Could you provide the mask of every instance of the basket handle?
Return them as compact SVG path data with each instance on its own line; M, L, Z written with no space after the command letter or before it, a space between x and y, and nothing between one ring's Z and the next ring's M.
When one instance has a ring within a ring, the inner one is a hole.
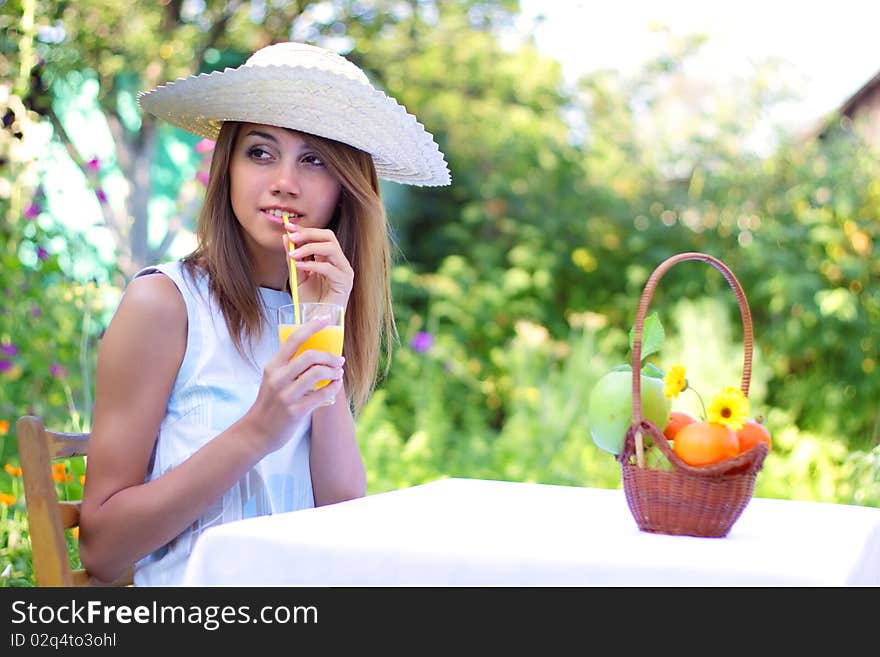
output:
M693 260L707 262L721 272L733 290L739 305L744 332L744 361L741 388L744 395L748 396L752 369L753 335L751 315L744 291L732 271L719 260L707 254L698 252L686 252L672 256L661 263L650 276L643 290L639 304L635 323L632 356L632 372L640 372L643 326L649 304L658 283L663 274L677 263ZM632 411L633 423L639 423L643 420L640 391L640 377L633 375L633 400Z
M640 370L644 321L646 316L648 307L659 280L673 266L681 262L695 260L705 262L720 271L734 292L740 309L744 335L744 355L741 391L748 398L752 368L753 338L752 322L749 306L743 289L733 273L725 264L713 256L699 252L683 252L670 257L657 266L646 283L641 296L636 316L632 354L632 424L627 434L621 460L627 459L632 453L633 435L642 432L651 434L666 457L679 469L706 472L718 469L711 466L694 467L686 464L672 451L662 433L662 427L656 428L653 423L643 417L641 399ZM735 466L740 459L734 459L731 463L717 464L723 471Z

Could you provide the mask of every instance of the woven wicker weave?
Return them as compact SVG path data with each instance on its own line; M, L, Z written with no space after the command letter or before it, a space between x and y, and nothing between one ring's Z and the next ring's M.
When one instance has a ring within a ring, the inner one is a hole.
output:
M760 443L746 452L718 463L704 466L690 466L680 459L672 450L662 431L642 414L639 376L633 376L632 424L626 435L622 453L618 456L622 469L622 481L628 505L639 528L647 532L705 537L725 537L752 497L756 478L768 451L767 445ZM632 359L634 374L640 371L643 325L649 303L659 280L669 268L680 262L694 260L706 262L721 272L735 293L740 308L744 334L744 359L741 391L748 397L750 383L753 340L750 310L741 286L731 271L719 260L705 253L687 252L670 257L657 267L647 281L639 305L635 324ZM641 456L643 438L650 436L672 465L672 471L646 467Z

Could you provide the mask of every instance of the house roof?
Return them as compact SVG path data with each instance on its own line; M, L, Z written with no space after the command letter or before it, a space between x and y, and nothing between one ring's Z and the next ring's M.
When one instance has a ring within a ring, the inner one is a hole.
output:
M837 115L852 117L855 112L864 101L871 96L873 92L880 89L880 71L874 77L867 82L857 91L844 102L837 111Z
M844 116L852 120L856 112L875 94L880 94L880 71L874 77L869 80L838 107L822 118L812 128L807 130L801 137L805 142L816 138L821 139L825 138L832 126L836 125Z

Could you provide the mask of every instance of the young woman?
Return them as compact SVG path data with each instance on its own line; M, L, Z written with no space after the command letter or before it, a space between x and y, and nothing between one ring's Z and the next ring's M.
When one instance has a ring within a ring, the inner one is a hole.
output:
M181 261L141 270L130 283L99 347L92 437L81 513L80 557L95 578L109 582L135 563L135 585L180 585L189 555L200 534L208 527L235 519L306 508L365 495L364 469L353 421L373 390L384 340L389 355L395 331L390 296L390 243L378 178L415 185L445 185L451 182L445 160L433 138L401 105L373 87L360 69L335 53L304 44L280 43L259 50L240 68L182 79L140 95L142 108L201 137L216 140L206 197L199 219L197 249ZM333 302L346 307L343 357L310 350L293 359L299 345L322 325L316 319L278 347L276 309L291 302L284 215L291 221L299 300ZM332 383L315 391L312 384L326 378Z

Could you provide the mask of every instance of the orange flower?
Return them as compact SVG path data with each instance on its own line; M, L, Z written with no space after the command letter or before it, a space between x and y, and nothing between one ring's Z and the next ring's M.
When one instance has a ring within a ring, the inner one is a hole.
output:
M77 526L78 527L73 527L71 530L72 535L77 541L79 538L79 527Z
M80 484L84 486L86 478L85 475L81 475L79 478Z
M5 435L8 433L10 426L9 422L6 420L0 420L0 435Z
M52 465L52 478L54 482L63 483L66 479L66 469L64 463L57 463Z
M22 471L20 467L13 466L10 464L6 464L4 467L5 471L14 477L19 477L22 475Z
M0 493L0 505L7 506L7 507L13 505L16 501L15 496L5 493Z

